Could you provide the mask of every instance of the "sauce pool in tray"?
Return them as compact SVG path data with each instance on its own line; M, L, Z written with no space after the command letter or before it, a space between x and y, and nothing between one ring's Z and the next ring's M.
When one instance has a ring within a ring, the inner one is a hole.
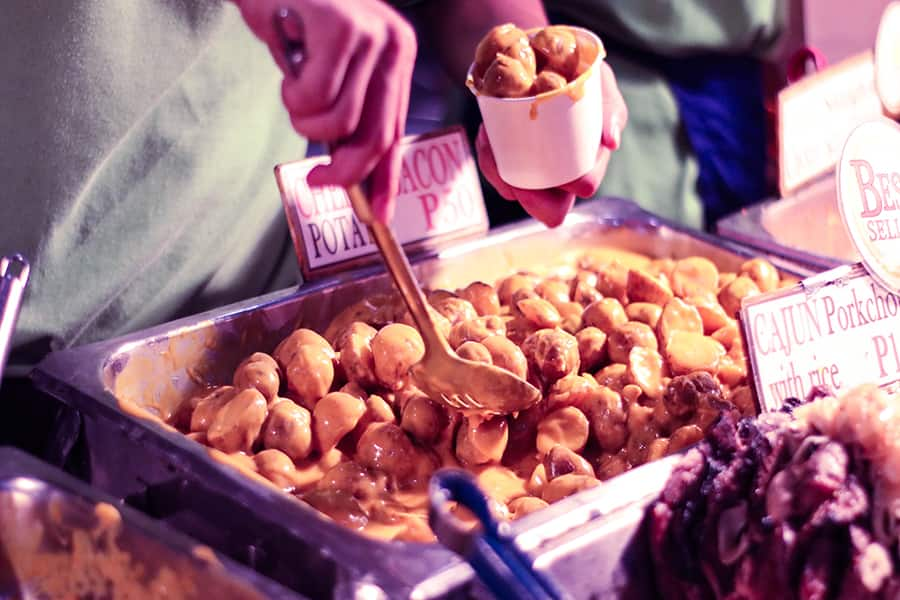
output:
M749 259L735 272L722 272L708 258L654 259L628 251L599 248L555 268L513 273L492 284L477 281L457 290L432 290L427 296L441 330L461 357L493 363L529 380L544 392L540 405L516 415L492 416L451 412L416 389L406 371L423 356L423 344L400 297L382 294L358 301L337 315L323 332L297 328L269 354L256 352L234 369L231 385L212 386L183 404L168 423L208 448L212 455L299 498L341 524L379 539L431 541L425 493L429 477L438 467L453 466L471 470L503 518L515 519L642 464L697 443L722 410L733 406L748 416L757 410L747 383L747 364L736 316L742 298L787 284L765 259Z

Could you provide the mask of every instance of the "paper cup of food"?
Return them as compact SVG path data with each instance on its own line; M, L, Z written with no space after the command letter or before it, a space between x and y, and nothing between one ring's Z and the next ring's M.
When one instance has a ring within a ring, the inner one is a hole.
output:
M467 86L475 94L500 177L511 186L527 189L542 189L556 187L572 181L589 172L595 165L602 134L602 93L600 69L605 53L601 40L593 33L583 28L561 25L523 31L510 23L493 28L480 42L467 77Z

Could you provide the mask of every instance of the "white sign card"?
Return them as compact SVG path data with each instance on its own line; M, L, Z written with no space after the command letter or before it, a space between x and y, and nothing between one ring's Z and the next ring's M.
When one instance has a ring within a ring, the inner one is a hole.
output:
M791 288L746 300L741 310L741 320L747 343L757 396L762 410L776 410L790 397L804 398L812 386L825 385L836 393L862 383L890 384L900 379L900 296L884 288L867 274L863 268L857 265L840 267L808 279Z
M778 98L779 187L782 196L786 196L799 187L830 171L835 167L847 136L860 123L883 114L882 104L875 86L875 66L872 52L868 51L808 76L780 92Z
M419 136L409 136L402 141L402 162L400 183L392 226L399 241L409 250L428 248L447 241L484 233L489 227L477 171L464 131L460 126L448 129ZM315 165L327 164L329 157L319 157L276 166L276 176L304 279L376 261L377 247L363 224L357 220L345 190L338 187L310 187L305 179Z
M845 225L870 274L883 285L893 291L900 290L900 125L885 117L862 124L855 129L846 141L837 171L838 206Z

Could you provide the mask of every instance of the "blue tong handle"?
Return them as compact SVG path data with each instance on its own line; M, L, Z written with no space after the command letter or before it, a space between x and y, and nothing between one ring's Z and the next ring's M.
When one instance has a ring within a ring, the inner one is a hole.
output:
M509 523L495 519L486 497L479 488L473 476L465 471L457 469L445 469L437 472L431 479L429 489L429 522L440 542L466 559L490 591L500 600L560 600L566 597L549 578L533 569L530 558L515 545ZM481 527L470 530L463 527L461 523L450 511L450 502L455 502L471 511L480 523Z

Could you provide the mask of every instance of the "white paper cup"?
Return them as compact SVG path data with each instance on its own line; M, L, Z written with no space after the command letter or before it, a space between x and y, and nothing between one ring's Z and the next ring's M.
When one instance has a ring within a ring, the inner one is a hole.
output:
M507 184L524 189L538 189L553 188L572 181L589 172L595 166L603 128L601 75L600 67L605 54L601 41L594 33L582 28L568 27L576 35L579 45L594 43L597 49L596 59L580 76L562 88L531 97L519 98L502 98L483 95L471 84L473 64L469 71L469 87L476 97L500 176Z

